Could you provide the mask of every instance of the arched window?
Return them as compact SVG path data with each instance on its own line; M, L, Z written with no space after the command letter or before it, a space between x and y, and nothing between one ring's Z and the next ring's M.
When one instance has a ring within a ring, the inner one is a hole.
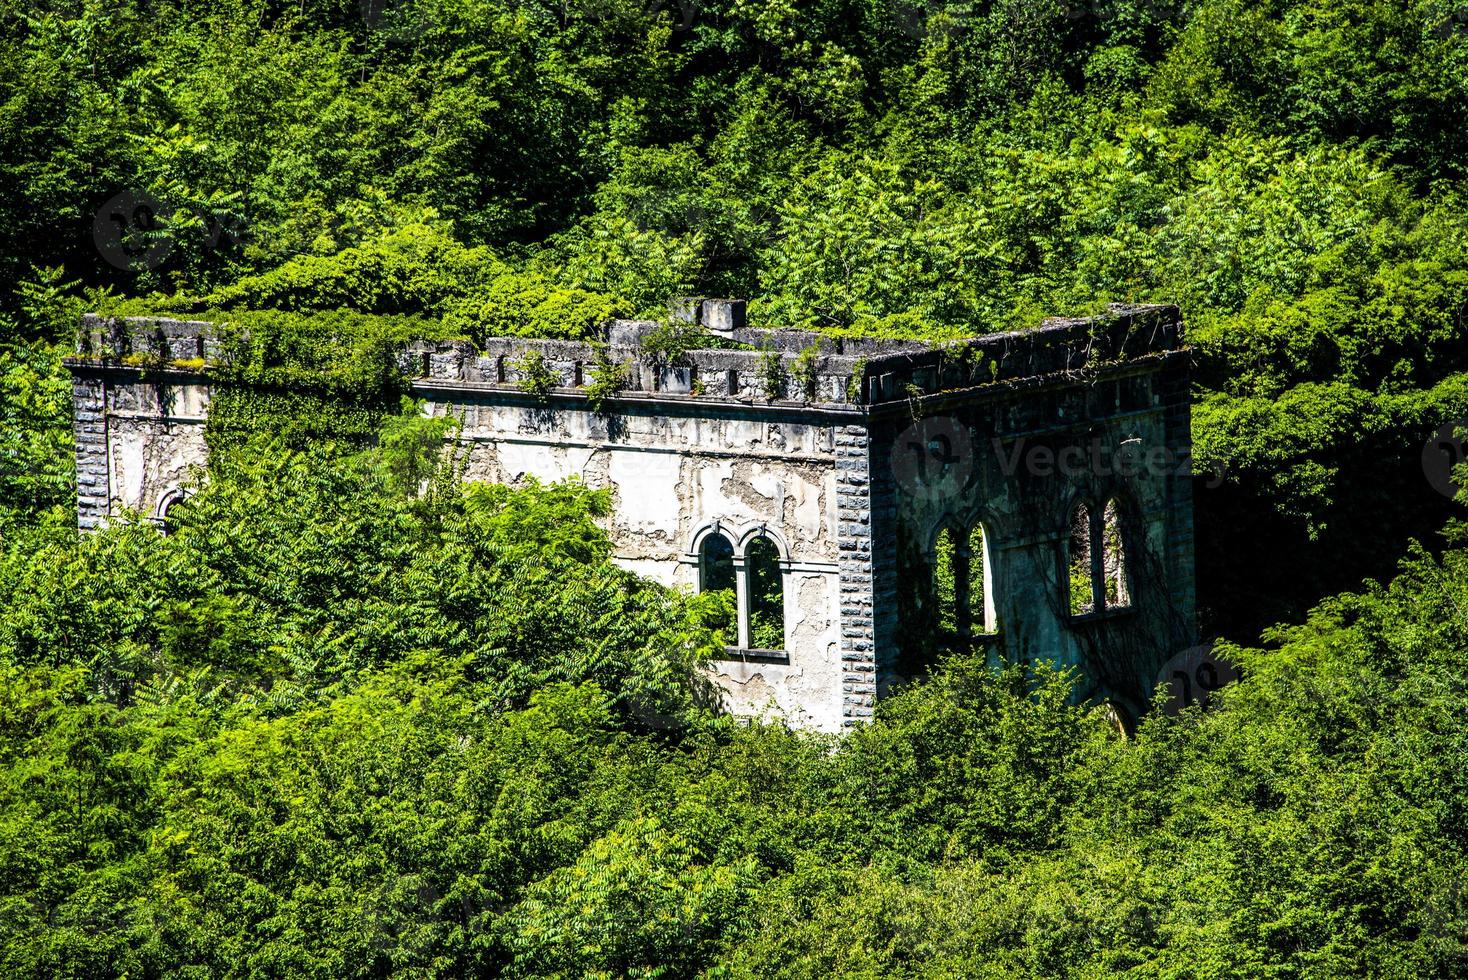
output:
M1072 516L1067 556L1069 607L1071 616L1081 616L1106 610L1123 610L1132 605L1126 547L1127 538L1123 508L1119 500L1112 498L1107 500L1098 518L1085 503L1077 504Z
M933 597L936 604L934 620L940 633L964 636L992 634L997 630L991 586L991 566L985 530L982 524L975 524L965 538L953 528L945 526L939 532L934 542Z
M1092 563L1092 525L1090 511L1086 504L1080 502L1072 513L1067 557L1069 608L1071 616L1087 615L1097 610Z
M786 647L784 598L785 549L774 532L761 526L743 536L743 555L736 554L739 547L717 521L701 529L696 538L697 582L703 622L723 633L725 644L741 656L751 654L784 656Z
M937 628L944 633L956 633L959 629L960 587L964 576L959 553L952 530L945 526L936 537L934 548L933 591Z
M783 584L779 550L771 538L760 536L750 541L745 551L745 566L747 578L747 604L749 647L759 650L778 651L785 649Z
M177 520L181 512L181 507L188 499L187 493L178 488L172 488L162 495L156 508L153 521L165 535L172 533L177 528Z
M1124 537L1118 502L1113 498L1105 504L1102 533L1102 570L1104 579L1106 607L1119 609L1130 606L1131 602L1127 579L1127 568Z
M967 574L967 622L970 633L989 634L997 632L997 626L992 587L992 572L987 536L983 524L975 524L969 535L966 566Z
M699 550L699 591L703 594L711 594L710 606L707 612L709 626L722 631L727 641L737 641L737 585L733 545L722 533L708 534Z

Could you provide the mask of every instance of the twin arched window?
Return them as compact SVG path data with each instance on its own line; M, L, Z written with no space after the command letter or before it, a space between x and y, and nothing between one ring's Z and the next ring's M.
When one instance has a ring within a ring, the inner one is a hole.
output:
M746 575L748 648L776 651L785 649L783 587L779 552L773 541L767 537L757 537L746 547L745 562Z
M975 524L966 537L952 527L947 525L939 531L934 548L933 592L937 606L937 627L942 634L977 635L991 634L997 631L992 588L992 571L987 537L983 524Z
M1072 513L1067 560L1069 611L1072 616L1084 616L1102 611L1129 608L1131 601L1122 510L1117 498L1110 498L1099 516L1084 502L1078 504Z
M761 535L749 540L742 558L736 557L734 545L723 533L716 531L706 536L699 550L699 592L710 595L717 607L712 613L712 625L720 629L741 648L761 651L776 652L785 650L783 575L779 548L771 538Z

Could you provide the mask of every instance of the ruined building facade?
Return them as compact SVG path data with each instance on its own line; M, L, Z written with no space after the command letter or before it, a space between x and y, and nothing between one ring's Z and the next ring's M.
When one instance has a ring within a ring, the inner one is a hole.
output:
M710 668L732 711L779 714L799 726L833 731L871 717L876 699L926 669L940 649L970 650L995 660L1044 660L1080 669L1082 697L1111 702L1126 721L1145 709L1159 665L1195 640L1188 364L1178 311L1171 307L1114 307L1109 314L948 344L841 339L747 328L737 301L684 302L676 315L703 324L717 341L667 364L651 363L640 342L657 324L616 320L604 329L605 350L632 369L626 389L597 402L585 390L597 350L589 344L515 339L411 344L399 359L429 413L458 415L470 479L501 482L574 478L612 491L607 529L619 564L672 586L733 589L738 602L727 655ZM86 317L82 353L73 359L79 523L87 529L129 510L159 519L184 495L191 467L205 462L212 362L224 355L209 323ZM520 373L526 351L537 351L557 382L548 390L530 391Z

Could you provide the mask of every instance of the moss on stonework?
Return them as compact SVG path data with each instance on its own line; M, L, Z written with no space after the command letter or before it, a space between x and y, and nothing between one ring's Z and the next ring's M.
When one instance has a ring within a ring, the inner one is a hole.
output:
M409 385L398 366L397 355L410 340L444 338L446 331L438 321L418 316L382 316L343 311L319 313L201 310L178 298L160 305L129 300L100 310L105 316L179 315L214 323L219 355L172 363L187 369L209 371L214 391L204 433L213 461L261 436L295 447L318 442L339 442L351 448L370 442L383 419L398 412Z

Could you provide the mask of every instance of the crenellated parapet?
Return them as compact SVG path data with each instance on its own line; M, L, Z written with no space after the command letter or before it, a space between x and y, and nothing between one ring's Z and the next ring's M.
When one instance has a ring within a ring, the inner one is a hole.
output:
M1103 316L1047 320L1035 329L992 334L941 344L918 341L836 336L806 331L757 329L744 326L719 331L693 319L687 322L703 329L710 345L681 351L671 363L663 363L644 343L665 321L612 320L600 328L598 338L588 342L502 337L476 344L467 340L421 340L405 343L396 360L407 379L455 385L524 387L528 356L553 378L552 388L566 395L587 389L599 364L609 362L625 368L625 393L815 405L876 405L1015 383L1031 384L1179 351L1183 345L1180 316L1172 306L1114 306ZM156 317L115 318L91 314L83 316L75 364L199 371L229 363L229 349L214 322ZM727 305L736 301L700 301Z
M197 369L209 364L218 364L227 359L225 345L218 336L216 323L208 321L183 320L165 317L110 317L97 314L84 314L80 323L75 363L81 365L141 367L145 365L180 366Z

